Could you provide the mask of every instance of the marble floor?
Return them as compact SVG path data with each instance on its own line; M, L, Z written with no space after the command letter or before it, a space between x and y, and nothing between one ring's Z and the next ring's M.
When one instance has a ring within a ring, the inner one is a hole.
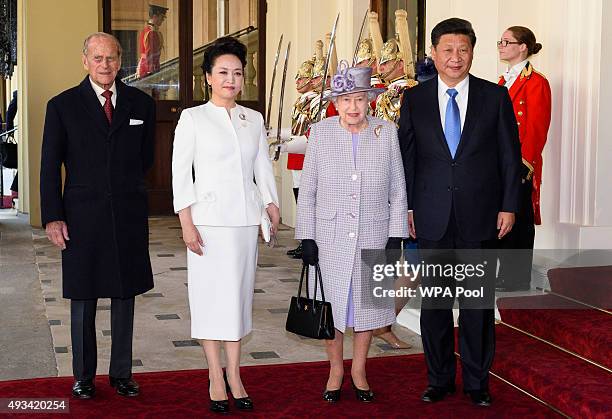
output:
M198 342L190 338L190 320L187 295L186 251L180 236L181 231L176 217L150 218L150 252L155 281L154 289L136 298L133 352L133 372L206 368L206 364ZM286 257L285 252L295 246L292 229L283 226L279 234L279 246L272 249L260 244L253 310L253 332L243 340L242 365L274 364L324 360L326 356L323 342L299 337L285 331L284 326L290 298L297 290L302 262ZM60 251L47 240L43 230L31 229L24 219L19 228L31 234L31 248L20 250L31 257L38 277L29 292L35 294L40 293L41 313L46 317L58 376L72 375L69 315L69 300L62 299ZM98 374L107 374L110 352L110 300L99 299L97 315ZM396 334L414 346L408 350L395 350L375 338L368 354L373 357L422 352L421 338L406 328L395 325ZM19 302L9 299L2 312L19 312ZM351 358L350 331L345 337L345 358ZM11 242L0 241L2 252L11 254ZM4 226L0 215L0 234ZM40 376L51 374L41 371ZM11 261L5 261L5 266L9 266ZM0 379L6 379L0 372Z

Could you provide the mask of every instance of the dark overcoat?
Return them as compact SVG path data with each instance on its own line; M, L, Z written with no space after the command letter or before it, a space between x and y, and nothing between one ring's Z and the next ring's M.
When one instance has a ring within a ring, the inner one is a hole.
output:
M85 299L109 297L116 298L128 298L145 292L154 287L148 249L148 214L145 172L152 166L155 130L155 103L148 95L117 80L117 99L112 121L110 126L100 103L87 76L81 84L58 95L48 102L43 137L40 180L41 194L41 212L43 226L52 221L66 221L69 238L66 249L62 251L63 291L64 298ZM65 180L62 191L62 164L65 169Z

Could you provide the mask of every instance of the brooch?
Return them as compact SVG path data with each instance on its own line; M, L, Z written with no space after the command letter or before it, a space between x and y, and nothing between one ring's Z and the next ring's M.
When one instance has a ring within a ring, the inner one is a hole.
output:
M377 138L379 138L381 129L382 129L382 125L379 125L374 128L374 133Z

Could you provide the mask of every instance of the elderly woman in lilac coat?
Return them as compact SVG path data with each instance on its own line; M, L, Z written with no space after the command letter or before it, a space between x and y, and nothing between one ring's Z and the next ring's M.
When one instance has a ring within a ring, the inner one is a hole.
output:
M339 401L344 377L343 360L343 339L346 328L353 327L353 360L351 370L351 379L357 398L365 402L373 400L374 396L366 378L366 359L372 336L372 330L392 324L395 320L393 300L373 305L364 293L370 292L371 286L362 275L361 249L400 249L401 238L408 236L407 205L404 174L396 128L393 124L368 115L368 103L382 90L370 87L371 69L350 67L343 60L332 82L332 90L328 97L336 106L340 116L329 117L312 126L305 159L298 202L296 232L295 238L303 241L304 263L311 265L320 264L325 295L331 304L336 331L334 339L325 341L330 362L330 373L323 395L324 401L333 402Z

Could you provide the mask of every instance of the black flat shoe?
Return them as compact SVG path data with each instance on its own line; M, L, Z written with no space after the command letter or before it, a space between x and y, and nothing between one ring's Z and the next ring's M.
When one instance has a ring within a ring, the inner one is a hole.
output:
M228 413L229 411L229 401L228 399L222 400L212 400L210 393L211 383L209 379L209 392L210 406L210 410L215 413Z
M224 370L223 374L226 385L227 392L231 394L234 399L234 404L237 409L242 410L252 410L254 406L252 400L248 396L241 398L235 398L231 390L227 377L226 373Z
M78 380L74 382L72 389L72 395L77 398L84 399L90 399L94 397L95 393L95 386L93 380Z
M472 403L478 406L489 407L492 403L492 399L490 394L488 390L473 390L471 391L464 391L464 393L469 395Z
M339 388L335 390L331 390L325 389L323 395L323 400L328 402L330 403L334 403L339 401L341 396L341 391L343 384L344 380L344 376L341 383L340 388Z
M109 376L109 380L111 387L115 388L118 395L129 397L133 397L139 395L139 385L131 378L115 378Z
M444 387L428 386L421 398L421 400L426 402L433 403L443 400L445 396L451 394L455 393L455 385Z
M359 401L366 402L372 402L374 398L374 393L370 390L372 389L363 390L356 387L352 378L351 379L351 383L353 388L355 392L356 397Z

